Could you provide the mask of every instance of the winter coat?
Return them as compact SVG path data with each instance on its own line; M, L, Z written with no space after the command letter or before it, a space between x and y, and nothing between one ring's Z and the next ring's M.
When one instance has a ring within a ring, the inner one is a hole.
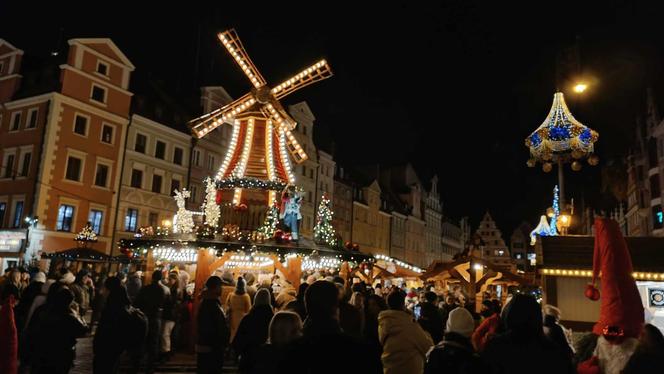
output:
M268 335L268 331L269 325L273 316L273 312L270 306L263 305L258 307L254 306L243 318L238 328L232 343L234 349L240 356L239 369L244 372L246 367L248 367L247 360L251 356L251 352L256 350L259 346L266 342Z
M418 373L423 372L424 367L425 355L433 345L432 339L407 312L400 310L387 310L381 312L378 317L379 327L379 339L383 347L383 353L381 357L385 374Z
M487 318L483 320L473 333L471 338L473 346L478 352L482 352L485 348L488 341L496 335L499 331L501 327L501 321L500 316L496 313Z
M43 282L35 282L30 283L28 287L24 290L23 295L21 301L14 310L17 330L20 331L25 327L30 309L36 297L41 293L41 289L44 284Z
M309 317L304 325L303 336L288 344L276 370L272 370L267 372L288 373L376 373L373 359L366 353L368 348L366 344L342 331L337 320L332 319L322 320L313 320Z
M430 334L434 343L435 344L441 341L443 337L445 327L443 324L443 319L440 310L434 305L430 303L426 302L421 304L421 313L418 322L423 329Z
M355 307L344 301L339 302L339 322L341 327L344 332L358 338L362 337L363 329L363 312L360 311Z
M557 374L574 373L575 371L570 359L553 343L544 336L527 340L521 339L512 332L497 335L490 339L481 355L482 359L488 366L487 373L496 374L507 374L532 373L535 367L538 374Z
M162 315L164 305L167 299L170 295L170 290L159 282L155 282L142 288L138 294L133 305L140 309L147 316L149 320L160 319Z
M472 345L469 339L459 334L451 332L445 334L442 341L435 346L427 355L424 374L436 374L440 373L461 374L466 374L483 373L484 369L480 357L475 353Z
M14 296L10 295L0 307L0 373L7 374L16 374L18 369L18 337L14 313Z
M239 295L234 292L229 294L228 298L226 302L226 309L228 312L230 331L230 341L233 341L238 328L244 316L248 313L251 308L251 301L248 294L246 293Z
M126 287L129 298L132 303L134 303L137 296L142 288L142 279L136 274L134 273L129 275L126 283Z
M87 326L83 320L76 314L70 311L65 313L53 310L47 306L45 308L41 308L33 318L37 318L35 329L32 329L35 335L28 338L35 344L35 349L33 359L33 371L39 373L45 373L70 368L75 357L75 348L78 338L83 337L87 331Z
M574 354L571 347L568 342L563 329L560 325L556 322L555 317L546 315L544 319L544 332L547 337L562 351L571 359L574 357Z
M163 320L174 321L178 321L177 316L179 308L179 293L178 289L177 284L169 288L169 292L165 300L165 302L162 317Z
M80 313L84 316L86 311L90 308L90 287L86 285L77 282L69 286L70 289L74 295L74 301L78 304Z
M197 319L197 334L196 351L199 353L222 352L227 347L229 340L229 330L226 324L226 319L221 304L217 298L204 298L199 307Z

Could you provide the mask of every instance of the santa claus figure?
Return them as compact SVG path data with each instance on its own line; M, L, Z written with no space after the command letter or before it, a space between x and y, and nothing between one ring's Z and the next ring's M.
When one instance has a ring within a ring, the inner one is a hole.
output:
M599 319L593 328L593 332L597 337L597 342L591 358L579 364L577 369L579 374L601 373L606 374L619 374L638 346L638 338L643 328L644 322L644 311L636 283L632 275L633 270L630 254L617 222L610 219L596 218L594 225L596 234L595 239L592 283L587 286L585 295L592 300L601 300ZM601 272L601 295L595 286L596 279Z
M302 218L300 211L301 200L301 196L293 185L289 185L283 192L281 198L281 205L279 218L283 220L284 224L290 228L292 241L298 241L299 236L298 231L299 222Z

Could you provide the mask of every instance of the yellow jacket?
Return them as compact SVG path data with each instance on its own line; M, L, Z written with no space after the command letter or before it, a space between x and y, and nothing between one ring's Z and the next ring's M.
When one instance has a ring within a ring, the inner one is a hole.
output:
M379 340L384 349L381 357L384 374L418 374L423 372L425 360L425 356L429 349L433 346L433 342L429 334L422 329L409 313L399 310L387 310L380 312L378 319L379 327L378 325Z

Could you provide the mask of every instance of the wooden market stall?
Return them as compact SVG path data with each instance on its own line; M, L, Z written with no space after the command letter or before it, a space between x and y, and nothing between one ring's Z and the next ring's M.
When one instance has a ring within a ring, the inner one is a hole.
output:
M562 324L574 330L589 331L599 316L600 303L591 301L584 296L585 287L591 281L594 249L594 236L547 236L538 238L536 248L538 267L538 274L541 278L544 303L555 305L562 310ZM664 330L664 238L656 237L625 237L631 256L635 278L642 301L647 316L652 317L651 323Z
M504 305L507 295L507 287L511 286L526 285L530 285L532 282L521 276L512 272L510 268L497 266L489 261L473 256L465 256L456 260L448 262L440 261L433 262L426 271L421 276L422 280L428 281L441 282L444 289L453 284L460 285L470 300L474 300L476 311L480 311L482 301L484 293L490 290L500 294L501 301Z

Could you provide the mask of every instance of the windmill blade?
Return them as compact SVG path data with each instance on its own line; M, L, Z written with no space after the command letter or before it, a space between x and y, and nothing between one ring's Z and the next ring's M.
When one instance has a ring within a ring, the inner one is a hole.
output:
M294 159L298 164L304 162L308 157L291 131L286 127L284 127L283 130L286 134L287 146L289 152L290 152Z
M278 101L274 100L273 102L265 105L269 114L269 117L273 119L278 128L284 126L290 130L294 129L296 127L297 123L285 110Z
M256 100L250 92L240 98L225 106L203 116L197 118L189 122L189 125L193 133L197 138L201 138L211 131L220 126L227 121L235 117L239 114L247 110L255 104Z
M256 88L264 86L267 83L249 57L234 29L231 29L218 34L218 38L228 51Z
M279 99L301 88L321 80L331 77L333 74L330 67L325 60L320 60L319 62L303 70L299 73L289 79L274 87L271 91L275 98Z

